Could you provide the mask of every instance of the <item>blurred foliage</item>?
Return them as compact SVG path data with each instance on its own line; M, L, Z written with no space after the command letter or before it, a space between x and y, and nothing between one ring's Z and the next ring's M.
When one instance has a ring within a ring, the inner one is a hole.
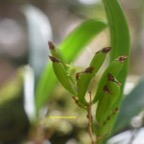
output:
M16 77L6 83L0 90L0 142L2 142L2 144L7 144L18 143L26 137L28 130L29 126L29 122L25 112L24 110L23 99L23 79L22 77L23 73L22 69L19 69L19 70L17 73Z
M23 83L22 76L22 72L19 72L19 73L16 79L9 80L8 82L1 87L0 92L0 105L2 105L6 103L7 101L11 101L10 100L15 98L18 97L19 94L22 90Z
M132 118L137 115L142 111L143 111L144 107L144 79L142 76L142 79L140 81L136 86L129 94L125 96L125 98L122 103L121 106L120 112L116 123L115 125L114 132L117 132L123 129L128 126Z
M52 32L49 21L45 14L39 9L29 4L23 6L22 11L25 16L27 22L28 36L29 54L29 63L32 68L34 72L35 79L35 83L36 85L38 81L43 72L46 65L48 61L48 58L47 58L49 51L48 53L47 45L47 41L48 39L52 39Z
M56 91L53 91L52 95L49 99L48 110L49 108L48 112L42 121L44 125L47 130L47 134L49 137L49 138L52 143L56 143L57 141L57 139L62 139L58 142L61 144L65 143L69 140L71 139L75 139L78 143L78 141L81 142L83 141L83 135L87 136L86 137L86 141L89 143L90 142L88 136L88 135L85 130L86 128L87 130L87 119L85 119L86 112L85 112L78 107L73 100L69 98L70 94L67 92L63 90L61 85L58 85L55 87ZM73 119L51 119L50 116L55 116L75 116L75 118ZM82 133L84 134L79 134Z

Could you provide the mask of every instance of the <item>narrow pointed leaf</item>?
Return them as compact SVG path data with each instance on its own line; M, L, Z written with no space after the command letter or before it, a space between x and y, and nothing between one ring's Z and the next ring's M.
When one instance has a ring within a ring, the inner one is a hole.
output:
M128 73L128 67L130 56L130 39L128 25L124 14L121 6L119 2L119 0L103 0L103 1L105 8L108 20L110 27L111 45L113 49L112 48L111 55L111 60L113 60L120 55L124 55L128 56L128 60L127 61L124 65L121 72L118 77L118 79L121 81L122 85L123 83L121 92L123 92L123 88L125 83L126 77ZM122 100L122 97L121 98Z

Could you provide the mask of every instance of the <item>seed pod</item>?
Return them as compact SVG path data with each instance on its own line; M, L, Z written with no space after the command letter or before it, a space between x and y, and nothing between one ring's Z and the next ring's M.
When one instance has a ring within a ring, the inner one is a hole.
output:
M117 78L115 78L110 74L109 73L109 77L108 80L109 78L108 83L109 87L112 93L110 104L110 109L109 107L110 110L109 111L113 110L116 106L117 107L119 99L120 99L119 96L120 96L121 88L120 89L121 84L115 79Z
M91 62L89 67L94 67L94 70L91 76L92 77L96 74L102 65L105 59L107 54L110 52L111 48L112 47L106 47L101 50L97 52L96 53Z
M66 63L66 60L60 49L56 49L55 45L50 41L48 43L50 51L52 55L53 56L61 60L61 62Z
M110 64L106 69L101 78L98 86L96 94L93 100L93 103L97 102L100 98L101 100L101 97L103 97L102 95L102 91L104 86L107 82L108 81L107 77L110 72L115 78L117 75L118 75L122 68L123 64L127 58L126 56L121 56L119 57L110 63Z
M88 89L89 84L91 80L98 71L102 65L105 59L107 54L111 49L110 47L105 47L107 48L104 48L96 53L91 62L89 66L89 68L88 68L82 73L77 73L77 76L76 74L78 81L77 83L78 87L78 96L80 100L80 102L84 104L85 103L86 103L85 99L85 95Z
M113 81L108 81L107 86L106 84L103 90L104 91L103 96L99 101L98 103L97 112L96 111L97 115L96 117L99 123L100 122L101 122L105 120L108 115L112 112L115 107L117 107L118 103L117 103L119 99L120 91L120 86L117 82Z
M80 77L80 78L77 83L78 89L78 95L80 103L85 105L87 103L85 99L85 94L87 90L89 82L90 78L91 80L91 75L94 69L93 67L90 67L88 68L84 71Z
M58 58L51 56L49 56L51 60L53 63L53 67L55 74L59 81L63 86L63 87L73 94L73 95L77 95L76 93L76 89L75 91L74 87L70 81L70 80L67 75L66 70L64 66Z
M108 86L109 85L105 85L103 88L102 95L104 96L99 100L96 112L96 118L99 124L100 123L101 123L106 119L108 112L111 101L112 93Z
M118 107L117 107L113 109L111 113L109 113L109 114L106 118L105 120L100 123L98 131L98 135L100 135L100 136L105 134L109 129L110 128L113 126L117 116L118 111Z
M102 135L108 130L111 125L113 125L114 120L115 122L116 115L118 108L117 110L118 103L120 96L119 98L120 92L120 87L121 85L112 74L109 73L107 77L108 80L106 85L105 86L103 90L105 93L99 100L96 113L96 118L100 126L99 130L99 134Z

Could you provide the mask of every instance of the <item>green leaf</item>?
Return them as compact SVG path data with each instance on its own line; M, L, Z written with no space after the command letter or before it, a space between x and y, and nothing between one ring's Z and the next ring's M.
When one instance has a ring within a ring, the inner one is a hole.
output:
M61 48L68 62L69 63L80 54L81 50L97 35L107 27L107 26L104 22L97 20L89 20L85 22L77 28L64 40L60 46L60 50Z
M72 62L80 53L89 42L97 35L107 27L107 26L105 23L98 20L88 20L82 24L71 33L62 43L59 47L62 51L66 58L67 62ZM39 82L36 93L36 102L37 110L38 110L45 105L48 100L48 99L55 87L55 86L57 83L58 82L54 74L51 63L46 67L46 68Z
M131 118L132 118L136 115L140 113L144 108L144 78L142 78L142 79L137 85L131 92L132 93L128 94L122 103L120 111L116 124L114 128L114 132L116 132L121 129L128 125L129 125Z
M121 55L125 55L128 56L128 60L127 61L124 65L121 72L118 77L118 78L122 84L122 90L121 90L123 93L123 89L128 72L128 68L130 56L130 39L128 25L124 14L120 4L118 0L103 0L103 2L106 10L109 26L110 24L111 45L113 49L112 48L111 55L111 61L115 59L117 57ZM122 97L121 98L122 100Z
M112 49L111 54L111 61L112 61L117 57L121 55L125 55L128 56L128 60L127 61L124 65L121 71L117 77L117 78L122 84L121 90L121 94L118 101L118 106L119 106L122 100L123 96L123 90L125 83L128 72L128 68L130 56L130 39L128 25L124 14L120 4L118 0L103 0L103 2L106 12L108 20L108 23L110 27L110 37ZM112 127L112 129L115 122L116 118L116 116L114 121L113 119ZM102 143L106 141L104 140L103 140Z

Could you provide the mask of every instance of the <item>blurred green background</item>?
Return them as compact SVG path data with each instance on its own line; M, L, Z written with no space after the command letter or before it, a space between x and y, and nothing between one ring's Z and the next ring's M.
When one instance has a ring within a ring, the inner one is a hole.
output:
M85 113L75 105L68 93L62 88L60 84L56 86L49 99L46 103L47 105L42 108L39 121L35 122L36 117L35 102L35 94L39 80L49 60L48 59L49 52L47 44L48 41L52 41L56 44L59 45L64 38L78 25L85 20L95 18L101 19L105 20L106 17L103 6L100 0L30 0L1 0L0 3L0 144L32 143L49 143L56 144L57 142L60 144L78 144L91 143L86 132L87 124L86 113ZM120 0L128 21L131 38L131 56L129 70L125 91L127 97L123 103L119 118L116 124L115 132L119 133L123 131L130 130L134 131L139 129L144 126L143 118L144 92L144 83L143 78L144 68L143 64L144 60L144 3L142 0ZM108 35L109 36L108 30L103 31L98 37L93 39L91 43L87 46L77 59L73 63L77 65L87 66L96 50L109 45ZM49 115L72 115L76 116L76 119L65 120L57 120L49 119ZM129 115L125 115L126 109ZM136 85L138 86L134 89L133 89Z

